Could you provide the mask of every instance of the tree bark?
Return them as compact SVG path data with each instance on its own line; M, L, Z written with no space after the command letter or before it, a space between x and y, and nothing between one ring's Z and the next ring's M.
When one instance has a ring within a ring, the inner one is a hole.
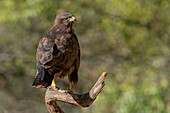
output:
M54 87L52 86L47 89L45 96L45 100L46 106L49 112L52 113L64 113L61 109L56 103L56 101L59 101L83 107L89 107L93 102L101 91L105 84L104 81L106 77L107 73L108 72L103 72L103 73L95 84L90 91L84 94L79 94L69 93L68 91L60 89L61 88Z

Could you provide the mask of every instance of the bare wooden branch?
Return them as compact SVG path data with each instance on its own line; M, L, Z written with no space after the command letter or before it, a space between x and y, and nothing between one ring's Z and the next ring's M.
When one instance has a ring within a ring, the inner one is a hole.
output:
M60 89L60 88L53 87L53 86L48 88L46 92L45 97L46 106L50 113L64 113L56 103L56 101L59 101L83 107L87 107L91 105L101 91L105 84L104 83L105 77L106 79L107 72L103 72L103 73L95 84L90 91L84 94L79 94L69 93L68 91Z

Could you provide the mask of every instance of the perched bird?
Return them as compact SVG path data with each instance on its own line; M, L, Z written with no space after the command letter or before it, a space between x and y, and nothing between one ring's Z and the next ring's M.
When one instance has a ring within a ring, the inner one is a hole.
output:
M55 81L56 78L63 78L68 75L68 79L70 84L70 92L73 92L72 87L72 83L77 84L78 80L78 73L80 62L80 50L78 41L77 36L76 36L72 27L73 24L76 20L75 16L69 13L64 12L57 15L53 26L46 36L43 37L40 41L38 46L36 58L37 60L37 66L36 64L37 73L34 81L32 85L38 88L46 88L49 86L56 86Z

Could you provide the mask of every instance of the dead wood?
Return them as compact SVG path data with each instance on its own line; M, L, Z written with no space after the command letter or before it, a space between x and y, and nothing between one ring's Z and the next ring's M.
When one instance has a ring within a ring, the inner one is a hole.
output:
M95 84L90 91L84 94L80 94L70 93L68 91L60 89L61 88L57 88L52 86L47 89L45 96L45 100L46 106L49 112L52 113L64 113L61 109L56 103L56 101L59 101L83 107L87 107L91 105L101 91L105 84L104 81L106 77L107 73L108 72L103 72L103 73Z

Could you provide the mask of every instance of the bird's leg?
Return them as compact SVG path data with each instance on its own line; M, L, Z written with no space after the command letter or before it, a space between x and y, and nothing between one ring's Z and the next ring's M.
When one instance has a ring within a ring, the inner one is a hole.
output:
M55 90L59 90L60 88L56 86L55 81L55 77L52 81L51 87L52 86L53 86Z
M55 78L54 80L53 78L51 86L55 86L54 87L56 86L55 82Z
M70 86L69 92L72 93L73 93L72 86L71 75L68 75L69 82Z
M73 93L72 86L72 82L70 81L69 80L70 84L70 88L69 92Z
M55 90L56 90L60 89L56 86L55 82L55 79L53 79L52 82L51 86L53 86Z

